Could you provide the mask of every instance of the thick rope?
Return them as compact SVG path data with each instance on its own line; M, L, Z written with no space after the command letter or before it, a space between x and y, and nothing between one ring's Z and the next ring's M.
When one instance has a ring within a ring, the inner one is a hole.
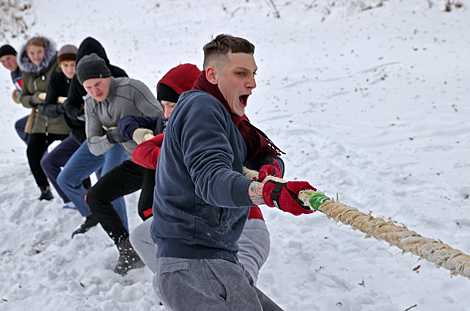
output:
M378 240L383 240L387 242L392 246L402 249L403 253L410 252L435 264L437 268L442 267L450 271L452 276L460 275L465 277L470 278L470 256L459 250L453 248L439 240L423 237L414 231L411 231L403 225L397 225L391 221L387 221L382 218L377 218L359 211L355 208L332 200L327 200L317 208L329 218L350 226L355 230L359 230L366 234L366 238L374 237ZM301 191L298 195L299 199L307 206L311 208L310 199L312 196L312 191ZM252 179L257 177L258 172L244 168L244 175L249 178ZM280 182L286 182L278 178L268 176L263 182L270 179Z

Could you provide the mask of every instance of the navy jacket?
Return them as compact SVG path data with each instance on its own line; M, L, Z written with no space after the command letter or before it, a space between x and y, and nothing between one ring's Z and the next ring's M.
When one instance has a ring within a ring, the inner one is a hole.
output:
M248 195L248 188L252 180L242 176L243 166L246 155L246 146L242 136L231 120L230 115L223 105L209 93L193 90L182 94L169 119L157 167L153 211L154 217L150 234L158 247L157 257L172 257L200 259L205 258L217 258L237 262L238 240L241 234L252 203Z

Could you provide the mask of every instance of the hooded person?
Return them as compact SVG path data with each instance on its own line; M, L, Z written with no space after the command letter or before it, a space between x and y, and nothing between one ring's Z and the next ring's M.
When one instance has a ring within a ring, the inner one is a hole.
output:
M85 126L84 103L83 98L87 93L79 81L76 73L71 80L68 92L67 99L63 104L67 118L74 121L73 131L80 144L78 148L68 160L57 177L57 183L62 191L71 202L71 207L75 207L84 218L82 223L72 234L72 238L77 234L83 234L98 224L97 218L94 218L87 205L85 199L87 191L92 185L84 183L94 171L98 180L105 174L128 158L121 146L118 143L107 152L98 156L91 153L87 145ZM103 59L112 76L115 77L127 77L126 72L121 68L111 65L107 57L104 47L95 39L91 37L87 37L81 43L76 54L76 69L84 56L94 53ZM123 197L116 199L113 203L114 207L125 227L128 228L128 222L125 201Z
M22 71L22 76L23 86L21 96L21 102L27 108L32 108L35 114L33 123L30 131L27 152L28 161L32 172L37 184L41 191L40 200L51 200L53 197L48 180L40 164L41 159L51 143L58 140L62 140L68 137L70 129L67 125L63 116L55 118L48 118L44 113L44 106L47 87L50 76L55 72L59 71L57 60L57 50L54 42L47 38L43 37L33 37L22 48L19 55L18 64Z
M126 274L128 270L141 267L142 263L129 242L129 234L113 207L112 203L115 199L134 192L140 190L146 178L154 178L150 176L146 176L144 168L134 163L131 157L132 152L137 145L134 141L123 137L119 130L118 125L119 120L128 115L147 116L156 116L161 113L162 107L147 86L139 80L128 78L113 78L104 60L93 53L82 58L77 67L77 78L89 95L85 99L86 130L88 149L95 155L102 155L116 145L122 146L129 158L103 176L87 193L86 201L93 215L114 242L119 252L119 259L114 271L122 275Z
M119 125L120 130L126 138L133 139L139 144L134 150L132 155L134 162L152 170L156 168L166 126L172 111L175 107L180 96L183 92L191 90L194 83L201 72L194 64L183 64L173 68L157 83L157 98L164 107L164 115L156 117L143 117L129 116L120 120ZM265 262L268 256L270 248L270 236L261 211L257 206L252 206L246 224L238 242L239 246L239 260L252 277L255 285L257 281L259 270ZM144 222L133 230L130 236L131 243L148 268L154 273L156 272L156 261L157 247L150 237L150 231L152 210L141 209L139 204L139 214ZM140 198L141 202L144 195L153 201L153 193L146 193L143 186ZM153 190L155 187L154 178L152 184L147 187Z
M4 67L10 71L11 79L16 89L13 92L12 97L15 103L21 104L20 97L21 99L22 81L22 74L21 70L18 65L17 58L17 52L11 45L5 44L0 49L0 61ZM15 122L15 129L18 135L23 141L27 142L29 136L24 132L25 128L29 115L28 115L20 119Z

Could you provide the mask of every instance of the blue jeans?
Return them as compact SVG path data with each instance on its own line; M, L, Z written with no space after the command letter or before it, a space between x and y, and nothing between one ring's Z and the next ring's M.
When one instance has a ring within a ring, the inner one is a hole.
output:
M87 192L82 183L82 181L103 165L102 176L119 165L128 158L121 146L117 144L105 154L98 156L93 155L88 148L87 141L85 141L70 158L57 177L57 183L69 199L74 203L81 215L85 217L90 215L91 213L86 203L85 198ZM128 230L128 224L125 201L123 197L121 197L112 202L114 208L120 217L127 230Z
M26 135L24 131L29 115L26 116L16 121L15 126L15 130L16 130L18 135L22 140L26 142L25 137Z

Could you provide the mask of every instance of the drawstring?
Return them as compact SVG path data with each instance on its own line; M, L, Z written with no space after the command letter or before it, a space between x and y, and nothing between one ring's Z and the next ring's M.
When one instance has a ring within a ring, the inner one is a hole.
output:
M49 120L47 116L46 118L46 122L45 131L46 139L46 143L48 143L48 130Z

